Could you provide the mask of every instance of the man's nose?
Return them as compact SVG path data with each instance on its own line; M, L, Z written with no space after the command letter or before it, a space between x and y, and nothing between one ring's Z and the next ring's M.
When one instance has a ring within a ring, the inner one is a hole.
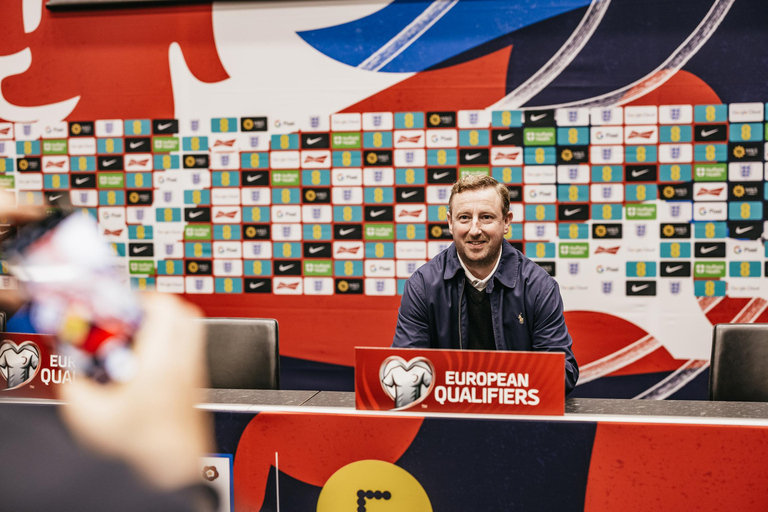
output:
M475 217L472 221L471 227L469 233L472 236L479 236L481 233L479 218Z

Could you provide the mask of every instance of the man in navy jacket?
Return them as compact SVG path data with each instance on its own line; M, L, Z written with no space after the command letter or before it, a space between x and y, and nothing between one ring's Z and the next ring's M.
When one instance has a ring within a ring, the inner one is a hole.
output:
M512 214L509 210L509 192L505 186L489 176L468 176L454 184L449 201L449 227L454 243L414 273L405 284L396 330L392 346L403 348L428 348L506 350L561 352L565 353L565 382L566 394L572 390L578 378L578 366L571 350L572 341L565 324L562 301L557 282L540 267L506 242L503 237L509 230Z

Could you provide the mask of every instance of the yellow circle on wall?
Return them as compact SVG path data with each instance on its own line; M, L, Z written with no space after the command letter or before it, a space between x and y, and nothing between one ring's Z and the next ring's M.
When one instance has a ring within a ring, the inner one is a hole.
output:
M325 484L318 499L317 512L357 512L363 509L367 512L432 512L431 502L421 484L407 471L391 463L377 460L362 460L346 465L334 473Z

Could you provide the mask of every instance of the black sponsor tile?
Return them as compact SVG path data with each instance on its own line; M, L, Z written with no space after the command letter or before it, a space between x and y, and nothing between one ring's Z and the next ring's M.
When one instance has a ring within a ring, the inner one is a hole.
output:
M268 171L262 171L243 170L241 173L241 186L246 187L265 186L269 186L269 175Z
M693 183L689 182L684 183L660 185L659 188L659 197L663 200L693 200Z
M555 113L554 109L549 109L547 110L530 110L524 111L524 124L526 127L549 126L555 126Z
M648 182L657 180L657 165L625 165L625 181L630 182Z
M459 163L462 165L488 165L490 160L489 155L489 150L485 148L461 148L459 151Z
M70 183L72 188L87 188L89 189L96 188L96 173L72 173Z
M146 243L128 243L128 250L129 248L128 255L131 257L154 257L154 247L153 243L148 242Z
M456 113L451 111L435 111L433 112L427 112L426 115L427 126L430 128L448 128L456 126Z
M367 150L363 152L363 166L393 166L393 152L390 150Z
M589 161L588 146L571 146L565 147L561 146L557 148L557 163L560 165L587 163Z
M394 219L394 206L384 206L377 205L373 206L364 206L364 218L366 222L392 222Z
M330 133L301 133L301 148L310 150L317 149L326 149L330 148Z
M271 278L244 278L244 293L272 293L272 282Z
M425 203L425 189L422 187L396 187L395 192L395 201L399 203Z
M16 162L16 168L18 172L39 172L42 170L41 159L40 157L25 157L23 158L18 158Z
M732 142L728 144L728 161L734 162L745 161L763 161L764 157L764 142Z
M524 146L523 135L523 128L511 128L509 129L496 129L492 130L491 139L491 144L495 146Z
M363 231L362 224L334 224L334 239L339 240L363 240Z
M77 121L73 122L69 122L68 126L69 136L72 137L93 137L95 134L95 129L94 122L90 121Z
M337 278L335 281L335 287L336 293L341 294L363 294L364 290L363 280L359 279Z
M153 190L136 189L138 190L126 190L126 197L128 205L132 205L151 206L153 203Z
M302 264L301 260L279 260L275 259L273 263L273 269L274 275L289 276L298 276L302 274Z
M621 239L623 234L623 224L612 224L600 223L592 225L592 237L595 239Z
M196 207L192 208L184 208L184 218L185 222L198 223L207 223L211 222L211 211L210 207Z
M523 187L519 185L506 185L509 192L509 198L510 202L523 202Z
M636 281L626 280L626 296L656 296L656 281Z
M156 119L152 121L152 133L156 135L171 134L175 134L179 132L179 124L178 120L174 119Z
M124 161L122 155L111 155L107 156L97 156L97 169L100 171L118 171L124 169Z
M316 187L312 188L304 188L302 191L302 203L315 203L326 204L331 202L331 195L330 188L321 188Z
M268 121L267 117L263 116L257 117L244 117L240 118L240 128L242 132L264 131L268 131Z
M676 260L670 261L660 261L660 277L691 277L691 262Z
M186 273L189 275L212 275L212 269L213 265L211 260L187 260L185 264Z
M660 238L665 239L687 239L691 238L691 224L687 223L664 223L659 226L660 232Z
M457 179L457 168L428 168L427 173L427 182L430 184L453 184Z
M725 258L726 252L726 246L725 242L696 242L694 245L694 258Z
M728 227L728 235L730 238L747 240L757 240L761 238L763 231L763 223L760 221L728 221L727 225Z
M706 124L704 125L694 125L693 133L694 133L694 142L721 142L727 140L727 124Z
M303 242L303 256L306 258L332 258L332 244L329 242Z
M728 184L728 201L762 201L764 197L763 195L764 185L763 180L758 182L732 182Z
M206 169L210 167L210 158L208 154L185 154L182 159L183 168L188 169Z
M267 224L245 224L243 227L243 233L244 239L249 240L270 240L271 236L271 226Z
M147 137L126 137L125 140L125 149L124 147L126 153L150 153L152 150L151 138Z
M588 220L590 215L589 210L589 204L574 204L568 203L566 204L558 204L558 220L564 222L583 221Z
M550 276L555 277L556 275L556 266L555 262L549 261L537 261L534 263L536 263L550 275Z

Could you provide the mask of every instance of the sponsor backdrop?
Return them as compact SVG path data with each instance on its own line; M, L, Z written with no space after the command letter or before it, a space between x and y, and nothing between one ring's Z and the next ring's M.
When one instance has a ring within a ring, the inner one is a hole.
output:
M511 0L284 4L264 2L50 13L41 1L25 0L3 6L4 34L0 49L0 185L16 190L20 204L42 204L65 196L99 222L132 289L183 293L211 316L275 317L279 322L284 387L352 390L353 346L389 346L404 282L412 272L450 244L445 211L451 183L466 174L488 174L509 185L514 216L509 242L539 263L559 282L582 375L575 396L705 398L712 323L766 321L768 254L765 244L766 175L768 35L756 24L768 14L768 6L756 1L672 2L605 1L521 2Z

